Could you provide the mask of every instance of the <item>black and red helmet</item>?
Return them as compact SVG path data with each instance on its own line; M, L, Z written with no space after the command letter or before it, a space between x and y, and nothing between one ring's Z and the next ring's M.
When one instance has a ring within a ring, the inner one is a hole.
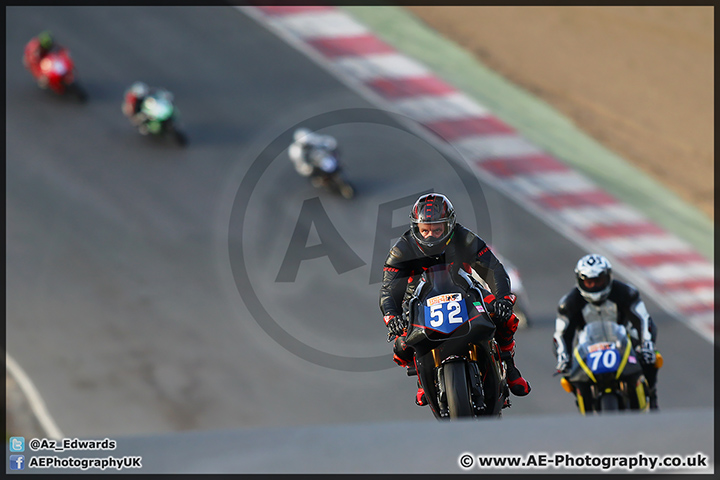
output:
M455 209L450 201L444 195L440 194L431 193L420 196L413 206L410 214L411 222L411 234L416 241L420 249L428 256L437 256L443 253L452 236L453 231L456 221ZM442 224L444 228L442 233L439 237L430 236L426 238L420 233L419 224Z

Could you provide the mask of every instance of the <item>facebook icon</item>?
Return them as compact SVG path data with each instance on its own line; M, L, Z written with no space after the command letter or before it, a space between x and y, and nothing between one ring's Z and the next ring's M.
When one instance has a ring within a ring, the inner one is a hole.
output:
M10 455L9 459L10 461L10 469L13 470L23 470L24 468L24 455Z

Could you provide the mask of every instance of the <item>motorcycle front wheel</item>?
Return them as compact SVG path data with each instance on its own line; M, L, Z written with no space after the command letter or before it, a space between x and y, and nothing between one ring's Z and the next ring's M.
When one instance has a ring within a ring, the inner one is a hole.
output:
M609 393L601 396L600 399L600 407L602 412L609 411L619 411L619 403L618 396L613 393Z
M464 362L450 362L443 365L443 373L447 398L448 409L450 418L472 417L473 413L471 402L470 390L468 384L468 378Z
M343 197L347 199L351 199L353 198L355 194L355 190L354 189L351 185L346 183L340 187L340 192Z
M346 199L352 199L355 194L355 190L353 186L348 182L342 178L339 174L334 174L333 180L334 186L338 193Z

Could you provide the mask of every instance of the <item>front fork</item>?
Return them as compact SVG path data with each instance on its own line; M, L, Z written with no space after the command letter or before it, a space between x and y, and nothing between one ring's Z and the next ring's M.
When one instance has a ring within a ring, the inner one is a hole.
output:
M642 375L637 380L633 386L625 381L618 381L615 389L620 395L620 410L633 410L646 411L648 408L648 403L646 402L647 382ZM602 387L597 384L592 384L588 387L585 395L582 388L578 387L573 387L567 382L562 384L565 390L575 394L578 408L582 415L595 411L599 411L600 396L604 393Z
M469 353L469 358L458 356L451 356L441 361L437 356L437 352L433 350L433 358L435 362L435 381L440 417L447 417L449 414L447 400L447 396L443 365L451 361L463 362L465 366L469 381L470 392L473 409L476 415L480 415L486 410L485 397L482 381L482 375L479 367L477 363L477 346L473 345Z

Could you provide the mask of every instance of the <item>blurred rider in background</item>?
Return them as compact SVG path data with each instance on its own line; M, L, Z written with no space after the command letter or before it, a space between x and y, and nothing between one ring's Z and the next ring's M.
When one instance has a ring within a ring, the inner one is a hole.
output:
M491 293L477 284L485 302L495 311L493 318L496 327L495 338L500 350L500 355L507 367L507 382L512 393L517 396L526 396L531 390L530 384L523 378L514 361L515 345L514 335L518 326L518 318L512 313L516 295L511 293L511 284L505 268L483 240L473 232L456 222L455 208L444 195L431 193L420 196L413 206L410 214L411 226L392 247L384 264L382 285L380 291L380 306L384 322L391 336L395 336L393 360L400 366L409 367L414 361L414 351L405 342L408 324L408 302L412 297L424 270L437 264L454 264L457 273L461 267L467 273L475 270L491 289ZM415 401L418 406L428 405L424 390L418 379L418 390Z
M602 320L614 322L625 326L630 334L632 343L639 355L640 363L649 388L648 394L650 410L658 408L656 383L659 365L656 360L662 356L656 350L657 328L649 314L645 305L635 287L612 278L612 268L610 263L604 256L597 254L589 254L582 257L575 266L576 286L560 300L553 341L557 358L556 371L564 374L569 372L571 356L575 335L588 323Z
M31 72L35 77L40 79L42 76L39 65L43 58L52 50L59 47L56 43L50 31L43 31L38 36L31 39L25 47L25 54L23 58L23 63Z
M123 113L131 120L134 125L140 125L146 120L145 116L141 111L141 109L143 102L150 92L148 85L145 82L135 81L125 93L122 108Z
M293 163L296 170L302 176L310 178L314 186L320 186L322 180L320 175L321 171L318 165L314 164L314 157L313 152L317 150L324 150L330 153L337 159L338 155L337 141L334 137L315 133L306 128L299 128L294 132L292 144L289 146L288 153L290 159Z

